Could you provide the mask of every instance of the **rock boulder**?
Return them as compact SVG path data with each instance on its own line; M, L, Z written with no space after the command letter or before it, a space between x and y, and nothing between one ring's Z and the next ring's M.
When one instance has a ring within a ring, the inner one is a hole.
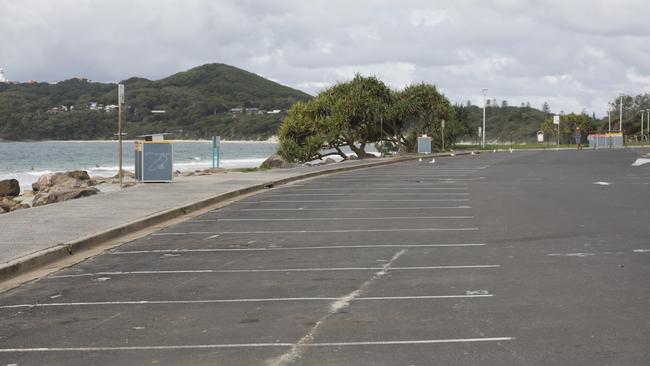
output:
M132 172L126 170L122 170L122 177L125 178L131 178L135 179L135 174ZM117 174L112 178L119 178L119 174Z
M44 193L38 193L34 198L32 205L35 207L57 202L61 202L73 199L95 195L100 192L97 188L91 187L85 187L79 188L64 189L52 191Z
M19 202L14 201L11 199L4 197L0 200L0 210L4 212L8 212L12 210L13 208L19 204Z
M15 179L9 179L5 180L0 180L0 196L18 196L20 193L20 187L19 182Z
M264 169L279 168L292 168L297 166L297 164L287 162L283 158L278 155L273 155L265 160L261 165L260 168Z

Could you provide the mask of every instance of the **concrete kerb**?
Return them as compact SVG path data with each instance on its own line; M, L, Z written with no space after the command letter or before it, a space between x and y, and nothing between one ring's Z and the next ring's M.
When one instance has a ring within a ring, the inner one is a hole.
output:
M248 194L280 185L325 175L392 164L419 159L423 156L409 156L380 162L372 162L360 165L340 167L312 172L259 184L209 197L183 206L162 211L154 214L104 231L98 232L76 240L51 247L8 262L0 267L0 281L4 281L58 260L97 246L103 243L170 220L204 208ZM451 156L449 153L427 155L433 157L442 157ZM456 156L470 154L466 152L457 152Z

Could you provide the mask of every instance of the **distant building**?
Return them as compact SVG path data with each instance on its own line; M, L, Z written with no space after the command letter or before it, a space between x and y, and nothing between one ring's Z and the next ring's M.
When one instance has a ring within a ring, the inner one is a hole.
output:
M5 75L4 70L1 66L0 69L0 83L7 83L8 81Z
M104 110L104 105L97 102L90 102L88 106L88 109L91 110L99 111Z
M109 104L111 105L106 105L104 108L105 112L111 112L115 111L118 107L117 105Z
M232 108L228 111L231 113L236 114L240 114L244 112L244 108Z
M258 114L259 110L259 108L246 108L245 110L247 114Z
M269 111L265 112L268 114L278 114L282 111L281 110L277 110L278 109Z
M61 106L49 108L46 112L48 114L52 115L57 114L63 112L69 112L69 108L66 106L63 105Z

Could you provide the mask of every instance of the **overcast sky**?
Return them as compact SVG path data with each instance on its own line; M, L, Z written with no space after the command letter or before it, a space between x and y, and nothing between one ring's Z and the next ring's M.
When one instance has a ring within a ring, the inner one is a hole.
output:
M395 89L423 81L435 84L453 101L482 105L481 88L486 86L489 98L505 99L512 105L528 102L537 109L547 100L554 112L587 110L602 116L619 91L636 94L650 91L650 3L646 0L525 0L456 1L258 0L109 0L0 0L0 65L10 80L56 81L81 76L100 81L116 81L135 76L157 79L206 63L220 62L230 64L313 94L338 81L345 81L358 72L379 77Z

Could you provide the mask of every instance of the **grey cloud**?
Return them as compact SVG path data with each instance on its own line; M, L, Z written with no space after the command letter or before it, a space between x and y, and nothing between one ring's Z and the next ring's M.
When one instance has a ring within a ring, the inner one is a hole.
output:
M634 94L650 90L650 22L646 21L650 6L640 0L610 1L495 0L488 2L458 0L454 2L417 0L315 1L194 0L182 1L114 0L0 1L4 13L0 28L0 62L10 78L20 80L59 80L81 75L97 80L114 81L133 76L142 76L155 79L208 62L225 62L314 94L326 86L350 77L356 72L375 74L397 88L413 82L427 81L436 84L454 101L480 101L480 87L489 87L491 96L517 104L528 101L538 107L547 99L554 110L580 111L584 108L602 115L609 100L620 90Z

